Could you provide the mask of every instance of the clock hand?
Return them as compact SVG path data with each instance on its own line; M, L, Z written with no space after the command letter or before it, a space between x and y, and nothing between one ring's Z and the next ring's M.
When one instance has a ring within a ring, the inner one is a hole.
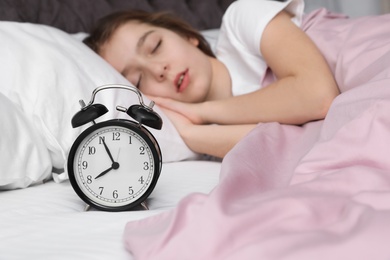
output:
M113 169L113 167L111 167L107 169L95 177L95 179L97 179L103 176L107 173Z
M121 149L119 148L117 156L117 161L118 161Z
M101 173L97 176L94 178L96 179L101 177L108 173L110 171L114 169L114 170L118 169L120 165L118 164L120 163L114 162L113 162L111 167L107 169Z
M104 139L102 139L103 143L104 146L106 151L110 158L112 162L112 163L116 163L115 162L111 153L109 149L106 144Z

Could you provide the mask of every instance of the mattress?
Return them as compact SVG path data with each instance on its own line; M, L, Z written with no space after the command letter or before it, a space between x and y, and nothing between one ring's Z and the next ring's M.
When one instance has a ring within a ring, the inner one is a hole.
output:
M85 211L86 205L76 194L68 181L61 183L49 182L24 189L1 192L0 201L0 259L95 259L132 259L131 253L126 250L122 241L124 228L127 222L146 218L174 208L181 199L192 193L208 193L214 188L218 181L221 163L212 161L184 161L164 164L160 177L155 189L147 201L149 210L145 210L122 212L103 212L92 209Z

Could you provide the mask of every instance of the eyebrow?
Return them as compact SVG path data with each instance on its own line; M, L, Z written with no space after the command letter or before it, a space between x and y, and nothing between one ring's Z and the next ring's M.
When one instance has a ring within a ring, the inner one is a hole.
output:
M145 42L146 38L152 33L156 31L153 30L151 30L147 32L141 36L137 43L137 50L139 50Z

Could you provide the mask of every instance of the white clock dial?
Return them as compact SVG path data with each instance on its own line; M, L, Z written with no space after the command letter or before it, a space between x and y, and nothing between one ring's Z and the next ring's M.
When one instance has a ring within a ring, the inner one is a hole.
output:
M113 208L126 206L140 199L149 190L150 186L155 184L157 177L155 176L155 168L159 166L159 160L155 158L155 150L153 143L145 141L145 137L127 127L119 125L107 125L95 129L83 137L76 150L75 149L73 164L74 178L83 196L86 196L88 200L103 207L108 207Z

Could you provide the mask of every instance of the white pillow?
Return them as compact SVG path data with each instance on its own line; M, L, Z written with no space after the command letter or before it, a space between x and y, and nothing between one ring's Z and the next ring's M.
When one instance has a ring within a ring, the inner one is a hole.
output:
M46 147L43 139L39 133L32 124L31 119L26 116L26 114L17 107L10 100L0 93L0 145L0 163L1 167L0 178L0 190L20 188L24 188L30 185L38 183L51 176L52 167L50 154Z
M218 28L214 29L210 29L201 31L201 32L203 36L210 45L211 48L214 53L215 53L219 35L220 31L220 29Z
M66 163L68 153L74 140L88 125L75 129L71 128L71 118L80 108L79 99L89 102L92 92L96 87L107 84L124 84L129 85L130 83L99 56L78 40L64 32L49 26L10 22L0 22L0 80L0 91L20 108L26 117L31 119L35 128L44 140L45 145L49 151L53 167L61 170ZM163 130L150 129L160 145L164 162L178 161L197 158L198 155L189 150L168 118L156 107L156 111L163 118ZM104 116L98 119L97 122L107 119L117 118L119 113L115 109L116 104L127 107L138 102L138 97L130 91L118 90L106 90L98 93L94 101L103 104L111 111ZM0 176L4 169L0 168ZM149 103L145 97L145 104Z

